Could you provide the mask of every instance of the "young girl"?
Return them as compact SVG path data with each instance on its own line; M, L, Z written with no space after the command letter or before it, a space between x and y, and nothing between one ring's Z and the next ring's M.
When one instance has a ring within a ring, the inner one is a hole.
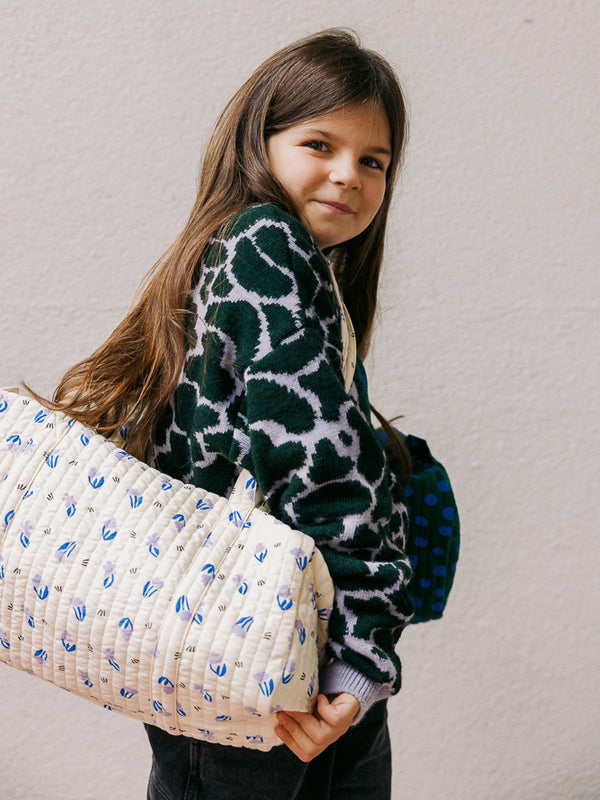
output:
M367 353L374 318L386 220L405 138L405 108L397 79L388 64L346 32L332 29L287 46L262 64L227 105L207 147L196 203L181 235L155 267L137 303L107 341L92 356L69 370L55 393L55 405L109 436L129 420L127 449L170 475L226 495L243 467L255 476L273 515L313 537L327 561L337 592L330 625L329 662L320 674L320 693L314 714L278 713L272 722L284 745L265 753L172 736L152 726L147 729L154 756L148 798L167 800L190 798L279 800L295 798L390 798L391 774L385 700L400 689L400 662L393 649L413 610L406 588L411 569L403 550L405 519L402 488L391 470L371 423L366 380L360 357ZM342 327L349 328L353 322L359 356L350 392L344 389ZM410 461L396 436L396 473L407 473ZM340 307L336 280L347 310Z

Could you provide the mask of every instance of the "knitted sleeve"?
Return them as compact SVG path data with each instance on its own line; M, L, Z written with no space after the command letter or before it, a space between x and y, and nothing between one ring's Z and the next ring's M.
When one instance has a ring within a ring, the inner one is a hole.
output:
M384 452L370 421L368 400L361 364L349 393L345 390L341 366L342 345L338 306L325 262L301 222L275 206L261 206L244 211L211 248L195 298L197 317L196 344L190 355L171 412L170 426L158 447L158 465L174 473L173 454L188 465L185 479L223 493L228 489L242 466L253 472L274 516L313 537L326 559L337 591L330 626L330 651L334 661L324 680L330 691L353 691L365 705L400 689L400 663L394 648L402 629L410 619L412 608L407 589L411 569L403 550L405 506L390 493L390 479Z

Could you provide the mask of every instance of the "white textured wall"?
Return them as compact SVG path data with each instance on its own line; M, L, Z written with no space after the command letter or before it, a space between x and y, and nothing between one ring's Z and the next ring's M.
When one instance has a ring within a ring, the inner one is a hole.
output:
M395 63L409 95L412 123L406 167L389 237L382 318L370 363L372 398L386 414L405 413L404 428L426 437L450 470L461 511L464 542L455 587L444 621L408 630L401 642L406 687L391 705L395 761L395 800L591 800L600 796L600 718L598 609L598 255L598 84L599 8L597 0L368 0L212 2L2 0L1 103L3 120L1 201L0 386L24 378L49 391L65 368L101 342L124 313L143 274L178 232L191 205L201 147L220 107L251 70L278 46L328 25L351 25ZM131 800L144 797L149 754L140 726L104 712L24 675L0 667L0 800Z

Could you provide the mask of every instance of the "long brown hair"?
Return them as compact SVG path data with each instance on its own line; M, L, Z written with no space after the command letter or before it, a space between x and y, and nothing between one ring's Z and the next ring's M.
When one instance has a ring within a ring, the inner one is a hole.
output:
M92 355L68 369L57 388L50 406L64 411L109 437L128 421L133 421L126 442L127 451L145 460L151 455L156 423L178 384L187 348L186 320L189 291L209 239L232 215L253 203L272 202L294 213L293 203L270 171L266 143L270 135L298 123L350 105L370 103L384 110L390 126L392 159L387 172L385 196L376 217L362 234L328 251L356 331L359 353L366 355L375 314L387 215L406 137L407 123L404 99L394 71L380 55L362 48L354 32L333 28L301 40L281 49L264 62L231 99L217 122L204 157L195 204L181 234L150 271L135 304L106 341ZM400 442L398 453L406 468L409 463Z

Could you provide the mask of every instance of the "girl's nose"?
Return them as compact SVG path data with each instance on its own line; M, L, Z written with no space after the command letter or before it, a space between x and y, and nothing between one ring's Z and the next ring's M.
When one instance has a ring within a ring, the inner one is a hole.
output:
M360 177L358 167L354 162L349 159L338 159L332 166L330 173L330 181L335 184L341 185L348 189L360 188Z

